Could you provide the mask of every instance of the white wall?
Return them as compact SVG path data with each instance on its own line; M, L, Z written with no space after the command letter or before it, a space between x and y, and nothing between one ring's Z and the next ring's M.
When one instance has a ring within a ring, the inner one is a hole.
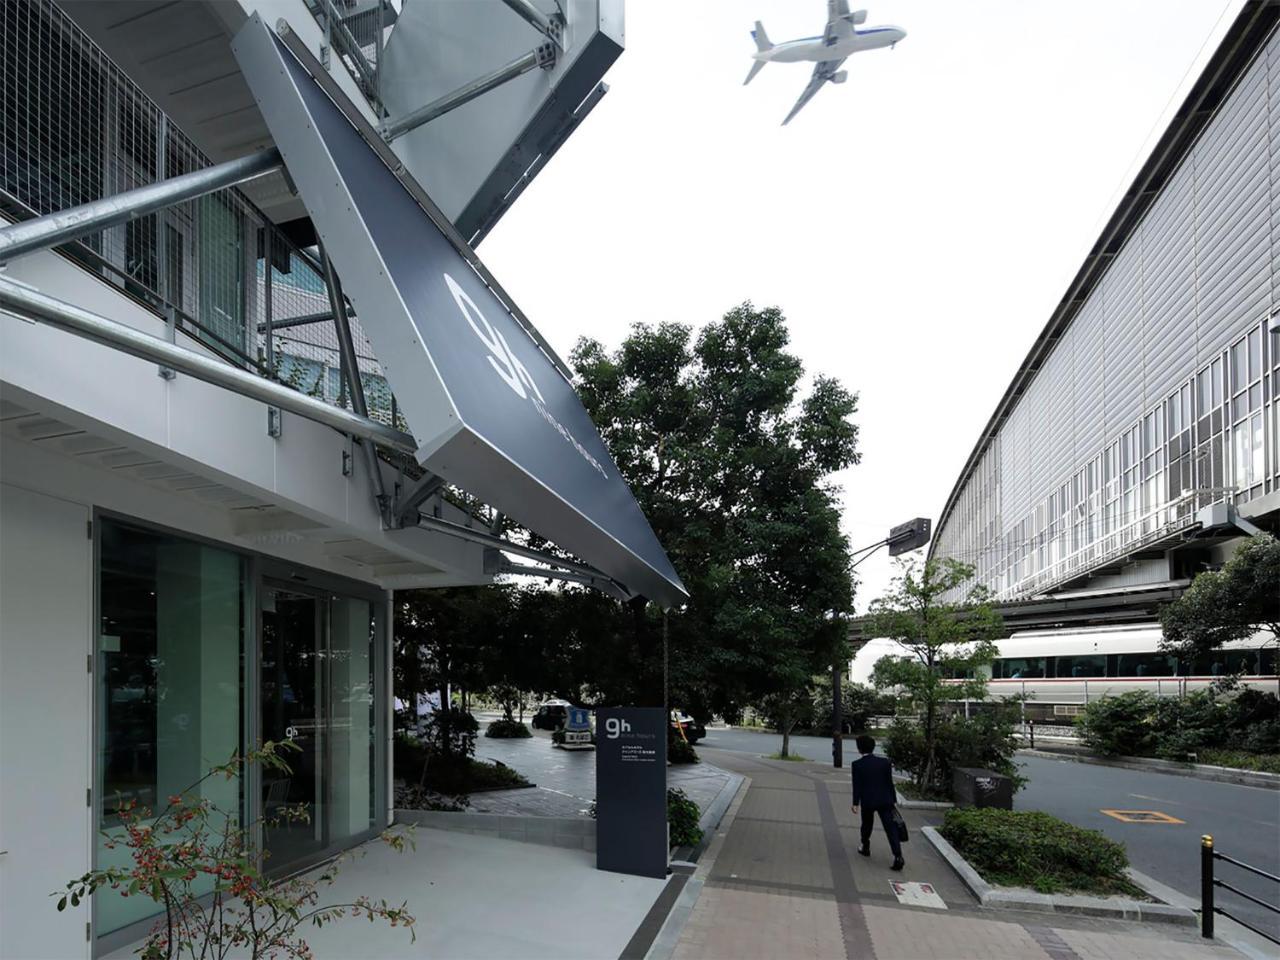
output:
M86 506L0 483L0 851L0 954L4 958L66 958L89 955L85 924L89 918L88 903L59 914L49 894L89 869L91 850L91 812L85 801L92 775L89 655L91 650L92 552L87 526L90 514Z

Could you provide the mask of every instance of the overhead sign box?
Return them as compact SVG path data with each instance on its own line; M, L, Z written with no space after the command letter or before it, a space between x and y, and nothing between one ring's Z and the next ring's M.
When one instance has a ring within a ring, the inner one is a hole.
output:
M890 531L888 539L890 556L895 556L915 550L927 544L931 537L931 521L927 518L916 518L908 522L894 527Z
M467 241L477 244L603 95L602 76L622 52L624 40L624 0L535 0L543 13L564 12L563 47L553 67L529 72L395 140L394 150ZM380 93L393 121L529 52L545 39L500 0L414 0L405 4L379 58Z
M427 468L589 562L630 590L666 606L684 601L687 593L569 382L477 270L475 254L411 179L397 176L394 156L354 109L342 110L280 39L255 14L238 33L232 47L265 120L420 447L416 457Z

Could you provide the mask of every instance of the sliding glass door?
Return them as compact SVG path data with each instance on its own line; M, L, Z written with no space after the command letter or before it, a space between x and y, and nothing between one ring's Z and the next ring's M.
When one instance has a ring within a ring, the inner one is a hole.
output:
M275 874L323 857L332 847L371 831L376 824L376 716L374 712L376 608L370 600L304 590L267 581L262 588L260 684L261 690L261 739L292 744L282 753L291 771L263 771L260 787L267 868Z

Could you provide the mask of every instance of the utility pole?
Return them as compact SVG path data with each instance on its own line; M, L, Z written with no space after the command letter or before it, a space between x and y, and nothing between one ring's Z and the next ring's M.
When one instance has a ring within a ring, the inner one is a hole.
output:
M842 679L841 665L838 660L833 660L832 669L833 723L832 744L833 766L841 769L843 765L842 714L842 693L841 689Z

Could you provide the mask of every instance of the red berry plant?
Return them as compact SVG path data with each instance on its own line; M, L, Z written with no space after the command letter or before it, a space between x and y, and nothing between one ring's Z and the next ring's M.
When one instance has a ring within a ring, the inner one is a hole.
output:
M172 795L159 813L130 799L119 805L120 829L103 833L106 848L125 847L130 856L130 864L90 871L54 893L60 911L107 887L123 896L147 896L163 908L163 913L136 952L145 960L180 958L219 960L231 956L309 960L314 956L301 932L306 926L319 927L349 915L408 929L411 941L417 939L407 901L397 905L360 896L349 902L320 905L322 891L334 883L341 865L355 854L345 853L312 872L273 882L264 877L262 859L252 841L254 823L244 826L197 792L207 779L239 777L252 763L287 776L291 770L282 753L300 749L290 741L266 742L258 749L214 767L180 794ZM260 822L269 828L291 822L308 822L310 817L305 804L279 806ZM388 829L381 838L399 852L414 845L411 833Z

